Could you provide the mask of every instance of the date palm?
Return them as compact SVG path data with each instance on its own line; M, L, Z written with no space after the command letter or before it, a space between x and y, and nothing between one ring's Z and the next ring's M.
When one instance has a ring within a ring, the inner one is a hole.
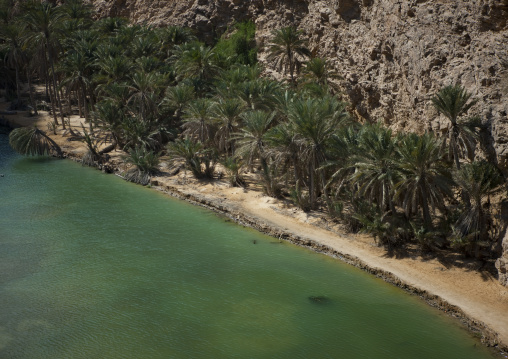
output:
M115 32L124 27L127 27L128 23L128 20L123 18L117 17L105 17L94 22L93 28L98 30L102 34L106 35L115 33Z
M26 7L24 20L30 31L28 38L30 42L33 46L43 46L45 56L47 55L52 78L52 82L54 93L54 101L59 108L62 122L63 129L65 125L60 97L57 85L55 66L55 53L57 45L56 37L59 27L66 16L65 12L59 7L57 7L47 2L30 1Z
M104 54L106 56L100 56L98 59L97 65L101 71L105 76L105 83L117 82L121 81L126 80L131 73L134 65L133 66L132 60L124 56L113 56Z
M84 53L80 51L71 51L66 54L59 66L60 71L64 74L63 80L61 82L61 86L65 87L70 91L75 91L77 95L79 112L82 116L82 108L84 111L84 117L87 122L89 119L89 114L87 100L87 96L88 90L91 86L91 77L92 73L90 64L90 59L84 55Z
M460 159L466 156L472 159L477 139L477 130L479 123L479 118L461 119L477 101L471 99L472 94L466 91L466 89L459 84L447 86L440 90L432 100L434 106L438 112L443 114L450 121L450 125L447 131L449 154L453 159L458 170L461 166Z
M39 156L48 155L52 152L54 152L60 157L62 157L62 153L61 149L44 131L40 130L36 127L21 127L13 130L9 135L9 143L12 148L21 155L30 156Z
M268 48L269 54L267 60L274 62L274 67L284 71L284 73L289 72L292 84L294 85L294 73L299 71L303 59L310 57L311 54L307 47L307 42L302 38L303 32L298 30L294 27L286 27L272 31L272 38Z
M199 141L195 141L187 137L184 138L175 140L175 142L169 143L167 147L169 156L171 157L173 161L184 161L185 167L190 170L196 178L201 178L206 177L206 173L203 169L202 163L207 160L209 150Z
M149 73L138 71L131 78L129 88L131 92L128 102L129 103L136 105L139 110L142 122L147 122L149 116L153 114L156 109L157 98L161 87L161 76L155 73Z
M239 98L244 101L247 107L253 110L262 110L270 112L275 107L276 99L280 91L281 87L279 83L269 79L259 78L253 80L241 82L236 87L235 85L233 94L234 94Z
M309 191L309 204L311 209L315 208L318 190L325 188L325 180L324 171L321 167L326 161L327 144L336 132L338 128L345 124L349 117L346 112L344 104L331 97L327 97L320 99L296 99L289 108L288 117L291 122L298 137L298 142L301 153L299 153L300 159L308 171L309 181L308 185Z
M198 99L191 102L184 111L183 118L184 122L183 126L185 134L191 136L195 137L203 144L208 142L212 137L212 114L214 103L208 99Z
M198 42L194 42L176 46L175 49L173 59L174 59L175 69L181 79L192 78L205 82L213 78L219 72L219 68L216 63L215 54L213 48L204 45Z
M423 219L426 229L430 229L432 222L429 209L442 208L446 198L451 198L452 194L451 190L453 183L448 169L442 161L441 142L432 135L427 133L422 135L412 134L402 135L397 144L397 163L399 175L399 179L395 186L395 199L401 199L402 207L408 217L417 212L420 207L423 214Z
M21 99L20 88L21 84L20 78L20 74L22 67L26 62L26 53L23 48L25 28L24 24L12 22L0 28L0 50L5 50L5 57L4 59L7 65L15 69L16 92L18 104L21 104Z
M217 104L214 106L213 113L213 117L216 123L217 129L215 136L219 151L223 151L227 154L232 154L234 151L234 142L231 138L231 134L236 131L240 117L244 110L244 106L243 103L235 99L226 99L224 100L219 100Z
M490 196L502 190L501 186L504 182L503 178L498 169L493 165L487 162L482 161L463 165L460 170L455 171L453 178L460 188L467 193L472 203L462 214L455 225L455 237L451 244L457 246L464 248L467 254L473 254L478 258L480 255L480 249L489 245L488 240L488 224L489 220L488 215L485 211L483 205L486 199Z
M175 46L184 44L185 43L195 41L196 37L192 33L190 29L176 26L168 26L155 29L156 34L158 39L159 48L158 52L160 56L167 58L170 56L171 52Z
M130 150L128 156L124 157L124 160L133 166L123 174L125 179L128 181L144 185L149 185L151 177L159 172L158 166L159 164L159 155L146 148L139 146Z
M394 188L399 179L396 163L396 151L397 145L395 140L392 135L392 131L379 124L367 125L362 128L358 140L358 151L356 156L352 159L354 172L351 176L350 181L356 188L359 195L377 204L383 214L389 211L395 212L395 206L393 200Z
M166 88L165 96L162 101L161 105L163 110L170 112L176 119L178 121L180 120L182 115L183 109L189 102L193 100L195 95L194 91L194 87L184 84L179 84L179 85Z
M81 0L66 0L62 6L62 10L67 14L67 30L74 31L78 29L82 29L89 28L92 24L92 7L90 4L86 4Z
M339 76L336 71L333 70L327 60L319 57L315 57L308 61L304 70L304 75L305 79L309 84L309 82L316 83L323 86L328 87L329 85L329 80L339 78Z
M97 103L95 111L93 113L93 120L95 127L99 129L96 134L101 139L101 143L110 143L110 147L112 151L118 145L123 148L126 142L124 131L124 120L126 116L125 109L121 104L110 99L107 99Z
M257 110L243 113L241 117L243 125L240 130L231 138L235 139L238 146L236 150L235 154L243 158L248 166L252 167L253 161L258 157L261 161L264 168L266 164L266 150L267 132L272 127L275 122L275 113Z

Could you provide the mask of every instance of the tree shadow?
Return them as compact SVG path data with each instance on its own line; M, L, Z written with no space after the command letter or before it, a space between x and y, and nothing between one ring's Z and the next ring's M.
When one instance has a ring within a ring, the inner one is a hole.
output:
M461 253L447 250L423 251L416 245L407 245L402 247L390 246L385 246L386 253L382 256L385 258L404 259L409 258L425 262L435 260L445 268L440 270L448 270L452 268L458 268L463 269L468 272L477 272L481 277L483 281L498 281L498 274L495 265L495 259L487 259L481 260L472 258L468 258Z

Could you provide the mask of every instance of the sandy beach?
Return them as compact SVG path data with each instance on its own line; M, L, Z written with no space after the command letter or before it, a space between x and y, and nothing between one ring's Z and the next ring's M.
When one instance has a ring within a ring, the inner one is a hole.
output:
M500 285L496 277L489 272L481 269L479 264L456 258L458 265L454 265L435 256L423 257L410 251L403 253L389 253L384 249L376 245L372 237L362 234L351 234L344 231L339 224L330 222L322 213L306 213L287 203L265 196L259 187L253 184L246 188L230 187L225 180L203 182L193 179L191 173L183 171L174 176L162 175L152 179L152 187L172 195L223 213L242 224L250 226L281 239L288 240L311 249L329 254L363 269L420 297L432 305L459 319L462 323L479 336L486 345L498 347L502 351L508 351L508 288ZM37 123L38 127L46 131L50 116L45 112L36 117L28 117L25 112L20 112L16 115L4 115L6 120L19 126L29 126ZM81 141L72 141L59 130L59 134L52 137L70 158L78 159L87 150ZM123 168L120 160L121 152L114 151L111 155L116 167ZM70 120L74 129L79 130L84 119L74 116ZM170 165L167 159L162 158L161 171L169 171ZM0 103L0 109L5 109L7 103Z

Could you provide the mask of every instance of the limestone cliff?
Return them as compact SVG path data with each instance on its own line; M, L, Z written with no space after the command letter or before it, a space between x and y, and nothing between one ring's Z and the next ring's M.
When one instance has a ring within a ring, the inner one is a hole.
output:
M205 35L205 40L210 40L234 21L251 19L257 24L257 41L261 49L260 60L264 62L263 47L268 41L272 30L285 26L293 25L303 30L310 41L310 46L314 54L328 59L343 78L338 82L342 92L357 114L369 121L381 120L398 131L421 131L429 129L440 132L448 123L438 116L429 99L443 86L459 82L480 101L472 111L479 113L488 129L482 133L484 155L495 161L508 173L508 1L500 0L301 0L91 0L100 16L123 16L140 23L181 25L195 28ZM498 265L508 267L508 259Z

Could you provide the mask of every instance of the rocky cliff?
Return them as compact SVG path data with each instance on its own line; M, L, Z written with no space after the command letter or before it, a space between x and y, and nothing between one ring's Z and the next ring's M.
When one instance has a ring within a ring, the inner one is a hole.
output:
M181 25L197 29L209 41L222 32L233 22L251 19L257 24L257 42L261 49L260 60L264 62L263 47L268 41L272 30L292 24L305 32L314 54L328 59L342 76L339 85L342 93L356 114L368 121L383 121L397 131L441 130L448 124L432 107L430 99L443 86L459 82L480 101L472 110L481 115L487 130L482 133L483 155L496 162L508 173L508 0L251 0L91 0L100 16L123 16L140 23ZM508 251L498 263L501 268L508 268Z

